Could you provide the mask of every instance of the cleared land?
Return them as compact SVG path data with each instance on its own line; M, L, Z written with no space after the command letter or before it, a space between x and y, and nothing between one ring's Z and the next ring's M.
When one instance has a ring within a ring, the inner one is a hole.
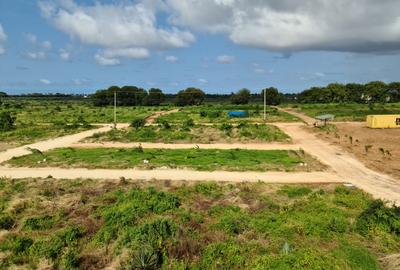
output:
M227 122L236 123L244 120L250 123L252 122L263 123L263 106L259 104L254 104L252 105L206 105L191 107L185 107L180 109L179 112L160 117L157 121L161 123L165 121L169 123L183 123L190 119L197 123L222 123ZM291 122L300 121L297 117L284 112L281 112L274 108L268 106L268 122ZM231 118L228 116L228 112L233 110L235 111L239 110L248 112L249 117L243 119L239 118Z
M89 142L121 142L125 143L136 142L178 143L252 143L275 142L290 142L290 137L281 131L276 126L261 124L248 124L244 122L237 125L225 124L209 126L199 125L195 125L191 123L174 124L170 125L149 126L138 128L133 128L114 130L104 133L97 133L84 141Z
M51 150L47 152L28 155L11 159L7 164L12 166L23 167L46 167L77 168L97 168L120 169L134 168L151 169L163 167L168 168L189 168L202 171L213 171L217 170L236 171L318 171L323 170L324 166L308 155L301 151L288 150L244 150L240 149L230 150L208 149L143 149L139 147L135 149L130 149L100 148L96 149L90 148L67 148Z
M394 209L385 208L379 201L373 202L370 196L357 189L333 185L293 185L289 186L253 183L230 184L177 182L133 182L122 180L118 183L110 181L37 179L15 180L1 179L0 184L0 217L2 229L0 236L0 267L5 268L16 266L32 268L47 267L94 269L134 269L139 267L171 269L375 269L399 266L399 221Z
M291 108L308 116L313 117L324 114L331 114L335 115L335 121L365 121L367 115L382 114L400 114L400 103L389 103L384 105L380 104L375 104L372 108L366 104L291 104L281 106L284 108Z
M399 142L400 138L400 129L372 129L365 127L365 123L339 123L319 129L314 129L314 131L319 133L319 137L327 140L335 145L337 145L356 156L360 160L370 168L393 176L400 180L400 146Z

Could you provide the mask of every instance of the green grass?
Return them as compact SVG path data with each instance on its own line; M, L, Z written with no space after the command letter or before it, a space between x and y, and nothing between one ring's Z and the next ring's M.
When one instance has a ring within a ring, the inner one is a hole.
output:
M172 123L183 123L189 119L193 119L195 123L219 123L230 122L235 123L243 121L243 119L250 122L263 122L263 106L258 104L240 105L213 105L209 104L207 105L187 107L181 108L179 112L166 115L159 118L159 121L166 121ZM268 122L290 122L299 121L298 118L284 112L280 112L274 108L268 107L267 112ZM241 110L249 112L249 117L243 118L228 118L228 112L234 110Z
M379 259L397 253L400 248L399 208L389 208L357 189L333 185L283 185L258 183L220 184L213 182L196 183L163 181L122 181L117 185L112 181L37 179L13 180L3 179L0 194L7 202L0 214L10 216L16 225L5 229L0 245L0 269L36 269L45 262L51 269L103 269L115 262L118 269L366 269L385 269L390 261ZM34 218L34 224L41 224L39 229L25 228L26 221ZM52 196L43 197L43 186ZM16 183L26 188L15 190ZM20 198L24 198L26 203L21 203Z
M319 162L300 151L274 150L242 150L238 149L232 150L198 149L131 149L97 148L93 149L79 148L61 148L46 152L42 155L37 153L11 159L7 164L14 166L25 166L36 167L51 166L71 168L104 168L115 169L138 168L148 169L157 168L165 166L172 168L189 168L202 171L224 170L233 171L305 171L320 170L323 166ZM300 163L307 163L309 166L300 166ZM148 160L149 164L144 164L143 160Z
M8 143L17 145L21 145L28 144L38 141L67 135L76 133L93 128L95 126L71 126L47 125L37 125L19 124L13 130L0 133L0 142Z
M113 106L103 107L95 107L89 102L69 100L63 101L38 100L24 99L6 99L0 108L0 111L9 111L16 119L15 128L10 131L0 133L0 142L16 145L20 145L32 143L38 141L79 132L88 128L83 126L83 123L93 124L98 123L109 123L113 122ZM117 121L125 123L131 122L134 118L145 118L157 111L164 110L168 110L172 107L166 106L160 107L119 107L117 111Z
M252 124L242 123L238 125L229 125L228 127L221 125L208 126L198 125L194 126L180 125L172 125L168 128L161 126L148 126L137 129L133 128L116 130L112 130L108 132L95 134L87 140L97 142L107 141L122 142L151 142L174 143L190 143L237 142L286 142L290 141L290 137L288 136L275 126L262 124Z
M302 112L312 117L319 115L326 114L331 114L335 115L335 121L365 121L367 115L382 114L400 114L400 103L389 103L384 105L380 104L376 104L372 109L366 104L295 104L287 105L294 108L298 111Z

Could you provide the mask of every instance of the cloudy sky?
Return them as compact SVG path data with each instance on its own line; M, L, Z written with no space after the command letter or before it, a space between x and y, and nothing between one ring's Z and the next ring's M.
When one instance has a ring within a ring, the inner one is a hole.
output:
M173 0L39 0L0 0L0 89L9 93L36 92L63 92L86 93L112 85L137 85L145 88L158 87L169 93L191 86L199 87L211 93L229 93L245 87L258 92L262 87L275 86L285 92L296 92L315 85L323 85L334 82L400 81L400 1L396 0Z

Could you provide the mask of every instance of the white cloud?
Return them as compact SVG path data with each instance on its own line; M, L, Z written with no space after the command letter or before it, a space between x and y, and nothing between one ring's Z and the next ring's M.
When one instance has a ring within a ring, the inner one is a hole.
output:
M52 43L49 41L43 41L45 42L41 42L43 43L41 44L44 49L49 50L52 48Z
M63 1L43 1L39 2L39 6L44 17L51 21L58 29L85 44L100 46L105 49L113 50L119 56L108 57L100 53L95 56L96 60L100 63L117 64L121 60L117 58L128 58L135 59L148 57L149 53L148 50L154 49L157 50L186 47L195 41L195 37L190 32L178 29L177 27L161 27L157 26L157 9L159 5L153 1L145 0L134 3L127 1L117 4L105 4L97 3L94 5L78 5L72 0L65 0Z
M400 51L400 1L387 1L365 0L352 1L344 0L329 1L325 0L304 0L300 1L284 0L204 0L200 1L186 0L166 0L171 12L169 21L176 25L188 27L199 30L226 34L234 43L242 45L286 53L307 50L318 50L364 52L379 52Z
M143 59L147 58L151 55L150 54L148 50L143 48L125 48L121 49L109 49L101 50L95 55L95 59L97 63L104 66L108 66L117 65L121 63L121 62L120 58L137 59Z
M88 85L90 84L90 80L88 79L74 79L72 80L75 85L80 86L84 85Z
M5 50L4 45L7 39L7 35L5 33L3 28L1 24L0 25L0 55L4 54L5 52Z
M165 59L165 61L170 62L177 62L178 60L179 59L175 56L166 56Z
M197 80L199 81L198 82L203 84L207 84L209 82L205 79L201 78Z
M144 48L125 48L121 49L106 49L101 51L102 56L106 58L123 58L138 59L142 59L147 58L151 55L150 54L148 50Z
M64 60L65 61L71 60L70 59L71 55L69 54L71 53L66 50L62 49L59 51L59 55L60 59Z
M120 60L116 58L107 58L103 56L100 54L96 54L95 57L96 62L100 65L105 66L111 66L118 65L120 64Z
M255 73L259 73L260 74L265 73L265 69L261 68L255 68L254 71Z
M235 61L235 57L233 56L225 55L221 55L217 57L217 62L224 64L230 64L234 62Z
M40 83L47 85L51 84L52 82L50 80L46 79L40 79L40 81L39 79Z
M47 58L46 53L42 51L37 51L39 52L29 52L25 54L27 58L31 59L32 60L42 60Z

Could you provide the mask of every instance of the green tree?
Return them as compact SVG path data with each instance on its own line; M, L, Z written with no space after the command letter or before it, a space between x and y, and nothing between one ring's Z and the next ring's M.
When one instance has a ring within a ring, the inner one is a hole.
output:
M157 106L161 104L165 99L165 96L161 89L153 88L148 91L148 95L146 98L145 104L151 106Z
M135 86L125 86L121 88L117 86L112 86L107 89L97 91L92 97L95 106L105 106L114 104L114 93L117 93L117 106L134 106L143 105L145 100L147 96L147 92L143 89Z
M4 111L0 113L0 131L8 131L13 129L16 118L11 115L10 112L8 112Z
M243 88L236 93L231 96L231 103L234 104L248 104L250 100L251 94L249 90L244 88Z
M396 102L400 102L400 82L393 82L388 85L388 93L391 97L391 101Z
M389 101L390 101L390 96L388 93L388 87L384 82L378 81L372 81L374 82L367 83L365 86L365 92L362 98L369 105L371 109L375 103L381 103L383 104Z
M191 87L181 91L177 94L177 98L176 103L178 106L197 105L201 105L204 101L205 97L205 93L200 89Z
M281 103L282 99L282 94L280 94L277 88L271 87L262 90L261 95L261 96L264 101L264 92L265 90L266 98L266 104L269 105L278 105Z

